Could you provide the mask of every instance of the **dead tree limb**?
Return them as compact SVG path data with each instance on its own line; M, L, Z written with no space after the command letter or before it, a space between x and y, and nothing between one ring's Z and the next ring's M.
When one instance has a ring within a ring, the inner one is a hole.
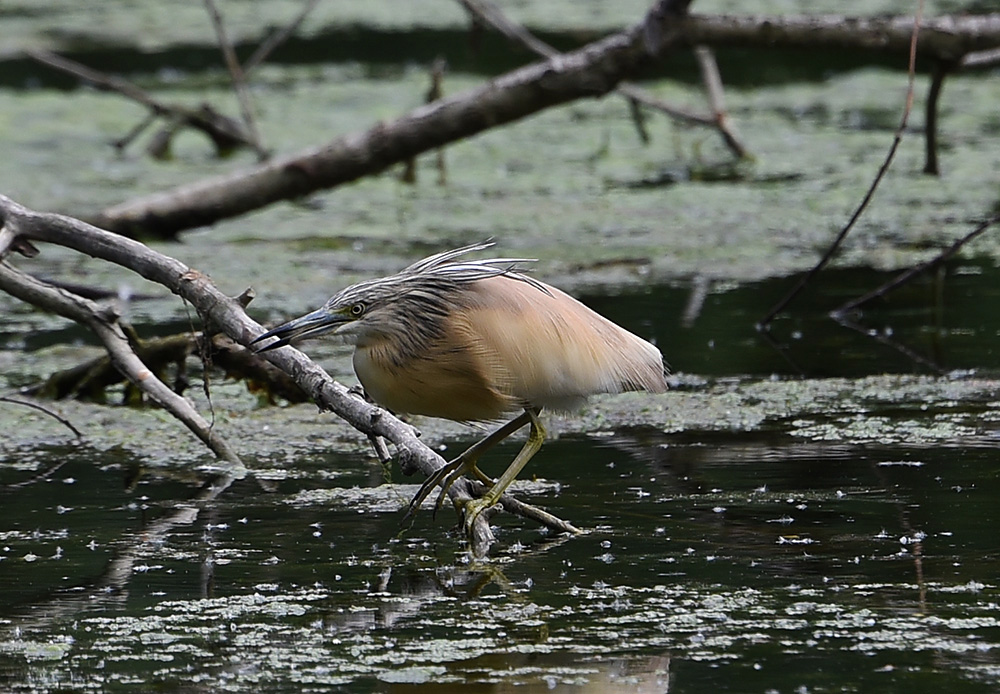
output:
M274 50L292 36L307 16L318 4L319 0L307 0L304 6L299 14L289 24L273 33L264 41L260 45L241 67L243 72L246 76L267 59Z
M936 61L932 70L927 98L925 105L925 165L922 173L939 176L939 168L937 156L938 105L944 82L950 67L941 61Z
M964 69L983 69L1000 64L1000 48L967 54L957 61L935 60L931 75L931 81L926 104L925 119L925 166L923 172L930 175L939 175L939 167L937 155L938 141L937 137L939 120L938 115L938 106L945 79L949 75Z
M99 311L88 307L86 301L67 292L49 287L27 276L3 260L19 241L27 240L58 245L128 268L146 279L161 284L191 304L211 330L220 330L244 347L265 330L247 315L241 302L222 293L208 277L175 259L157 252L141 243L93 226L68 216L35 212L0 194L0 220L8 233L0 239L0 288L29 303L42 305L93 327L126 363L122 365L142 383L154 380L133 353L120 354L127 341L118 326L106 320ZM300 351L290 347L268 352L267 359L288 374L322 409L331 411L367 436L384 438L396 447L400 468L406 473L417 471L429 476L446 463L439 455L421 443L415 430L386 411L353 394ZM481 516L475 523L469 538L470 549L475 556L484 557L495 540L486 518ZM454 503L463 504L477 496L471 482L462 478L447 491ZM575 530L568 522L534 513L533 518L555 532L571 532ZM518 506L502 498L501 503L513 510ZM219 442L218 437L209 429L210 441ZM59 300L49 301L54 292ZM180 398L163 386L172 397Z
M796 48L839 48L905 56L909 53L912 34L916 23L912 15L901 16L850 17L840 15L796 16L768 16L692 15L683 21L681 30L687 42L693 45L704 44L714 46ZM977 15L948 15L920 20L920 40L917 49L917 56L945 60L959 60L968 53L1000 48L1000 13Z
M637 26L552 59L515 70L482 86L418 108L392 122L253 167L110 207L89 218L97 225L127 235L148 234L170 238L182 230L207 225L287 199L295 198L374 174L411 157L572 100L603 96L657 57L663 50L684 44L773 46L862 48L905 55L912 34L913 18L779 17L683 17L689 1L677 0L656 8ZM987 15L938 17L926 23L917 51L923 56L958 59L968 53L1000 47L1000 13Z
M640 25L544 62L533 64L499 77L479 87L418 108L395 121L298 153L275 158L264 164L108 208L90 219L94 224L125 235L148 234L171 237L181 230L206 225L260 208L277 201L298 197L373 174L421 153L575 99L601 96L681 39L677 22L691 0L663 0Z
M128 340L113 312L88 300L44 283L16 269L4 261L0 261L0 289L31 305L39 306L86 326L94 332L104 345L115 367L134 384L186 426L221 459L242 466L239 456L224 439L216 433L187 400L175 393L153 374L132 349ZM4 226L18 227L22 220L19 212L4 205Z
M700 68L708 99L713 115L713 121L725 143L736 156L742 159L749 156L745 146L741 143L730 125L725 105L723 84L714 54L708 46L698 45L693 49Z
M306 401L307 396L285 373L264 359L242 348L225 335L217 334L211 336L206 343L206 336L200 332L190 332L143 340L131 338L135 351L152 372L161 377L170 365L177 365L178 378L182 378L185 361L192 355L200 352L209 358L211 365L223 370L227 376L244 380L251 392L262 394L271 402L277 397L293 403ZM105 355L54 373L38 384L22 390L24 394L53 399L75 398L104 402L106 389L122 382L124 377L115 367L109 356ZM175 383L174 389L177 393L182 391Z

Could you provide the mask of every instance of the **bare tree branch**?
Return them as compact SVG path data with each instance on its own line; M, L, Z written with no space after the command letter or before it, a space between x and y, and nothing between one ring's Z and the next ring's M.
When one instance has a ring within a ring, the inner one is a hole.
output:
M390 123L294 154L275 158L264 164L108 208L90 220L98 226L128 235L144 232L169 237L184 229L202 226L266 206L276 201L302 196L374 173L426 151L579 98L603 96L615 87L619 81L653 60L659 52L680 41L679 20L691 0L664 0L638 26L548 61L527 66L497 78L480 87L423 106ZM650 52L650 35L655 35L655 52Z
M701 44L693 49L701 70L702 79L706 89L708 100L714 116L713 121L730 150L738 157L743 158L747 157L748 153L744 145L740 142L729 123L725 105L723 85L716 60L714 54L710 48Z
M957 241L933 258L909 269L887 282L859 297L843 304L831 313L839 321L846 313L858 309L865 304L876 298L882 297L911 280L915 277L936 267L957 253L963 246L982 234L993 225L1000 223L1000 215L996 215L977 225L975 229Z
M256 149L254 141L236 121L219 113L206 104L194 109L175 104L168 104L157 99L145 91L123 79L101 73L69 59L43 50L27 50L26 55L47 66L72 75L92 85L97 89L118 93L146 107L154 117L161 117L180 125L185 125L202 132L212 140L219 152L224 152L238 146L247 146ZM148 117L125 136L114 143L119 149L125 147L152 123L153 118Z
M757 325L757 330L766 330L778 313L785 309L788 305L828 263L833 257L841 244L866 209L877 189L891 165L907 125L913 102L918 37L921 31L921 20L924 1L920 0L915 18L911 24L910 49L910 56L907 93L902 116L887 154L863 198L848 221L843 227L820 259L793 287L778 303L774 305Z
M319 0L307 0L301 12L288 25L273 33L259 46L242 67L243 74L247 75L267 59L269 55L295 32L308 15L318 4Z
M705 83L716 117L702 115L669 104L653 96L643 89L631 83L621 83L614 91L629 100L632 107L638 104L657 110L676 120L717 128L722 135L724 140L737 157L746 157L746 150L727 127L724 114L715 108L715 101L721 91L721 79L716 86ZM511 20L493 3L488 0L458 0L474 21L490 26L511 41L521 45L530 51L545 58L551 59L559 55L559 51L536 37L523 26ZM640 126L640 136L647 142L645 132ZM718 70L715 66L713 75L718 76Z
M482 86L421 107L395 121L254 167L110 207L90 218L95 224L128 235L143 233L171 237L185 229L206 225L284 200L298 197L374 174L411 157L578 98L603 96L666 49L683 42L689 45L762 45L807 48L832 46L904 54L910 44L914 23L910 17L766 17L696 16L683 19L689 0L658 3L638 26L557 57L510 72ZM964 15L938 17L925 24L918 50L919 55L958 60L965 54L1000 47L1000 13L976 16Z
M681 29L686 42L716 46L772 46L778 48L839 48L870 51L901 56L908 54L915 27L920 25L920 39L917 51L918 56L957 61L967 54L997 48L1000 44L1000 13L979 15L965 14L949 15L918 21L911 15L901 16L848 17L839 15L779 16L692 15L683 21Z
M214 0L203 0L212 22L224 59L230 74L240 107L243 123L258 154L261 159L266 159L268 155L261 143L260 134L256 125L252 103L247 87L245 75L226 32L223 21Z
M1000 63L1000 48L966 54L958 61L938 59L934 63L925 111L925 166L923 172L930 175L939 175L939 167L937 157L938 107L945 80L949 74L965 69L984 69Z
M217 434L186 399L175 393L150 371L132 349L114 314L90 301L66 291L46 284L19 271L4 261L0 261L0 288L27 303L42 307L89 327L103 343L115 367L134 384L183 423L221 459L242 466L240 458L224 439ZM16 214L4 217L5 225L18 223Z

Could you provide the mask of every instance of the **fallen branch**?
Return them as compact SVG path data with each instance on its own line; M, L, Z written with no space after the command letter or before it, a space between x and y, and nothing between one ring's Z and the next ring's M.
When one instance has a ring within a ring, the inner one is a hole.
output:
M373 174L419 154L569 101L604 95L680 40L677 21L691 0L662 0L638 26L576 50L505 74L480 87L425 105L390 123L294 154L278 157L260 165L105 209L91 220L94 224L129 236L141 233L170 237L184 229L208 225L282 200L299 197Z
M839 15L734 16L730 15L692 15L683 21L681 30L686 41L692 45L706 44L711 46L793 48L803 49L838 48L856 51L863 50L884 54L905 55L909 52L913 34L919 25L920 40L915 53L920 57L956 61L968 54L1000 47L1000 13L978 15L960 14L917 20L913 15L903 16L850 17Z
M248 90L244 71L238 60L232 44L227 35L223 21L214 0L203 0L222 52L225 63L229 71L240 108L243 124L246 131L261 159L267 159L267 153L263 146L253 113L253 108Z
M130 335L135 351L152 372L161 377L169 365L177 365L179 379L183 379L184 364L188 357L197 352L203 353L213 365L223 370L227 376L244 380L252 392L264 394L271 402L276 396L293 403L305 401L308 397L286 374L266 360L244 349L226 336L218 334L212 336L207 345L203 344L204 336L202 332L189 332L145 340ZM104 402L106 388L122 383L123 377L108 356L104 355L52 374L43 382L23 390L25 394L52 399L76 398ZM184 390L175 384L174 390L179 393Z
M134 352L113 311L64 290L46 284L16 269L4 261L0 261L0 288L27 303L44 308L90 328L103 343L115 367L137 387L184 424L221 459L242 466L239 455L212 428L183 397L175 393L153 374ZM17 233L25 218L16 210L4 204L3 219L5 227L13 227Z

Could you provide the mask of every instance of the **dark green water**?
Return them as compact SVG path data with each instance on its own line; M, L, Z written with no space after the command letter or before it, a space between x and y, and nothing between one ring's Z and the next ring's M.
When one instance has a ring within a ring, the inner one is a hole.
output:
M795 285L795 278L780 278L729 289L709 281L615 296L581 297L592 307L657 343L674 370L711 376L751 375L758 376L858 377L881 373L930 373L964 369L983 369L994 371L1000 368L1000 311L1000 271L990 262L962 261L919 278L865 307L865 314L850 317L855 326L835 323L827 313L896 276L861 268L824 271L773 324L767 336L757 332L754 325Z
M522 489L524 497L588 529L580 538L551 538L510 517L498 517L499 548L491 563L470 564L447 508L434 521L428 509L405 534L399 530L400 508L416 487L381 485L385 473L367 456L335 456L318 443L309 455L262 454L252 465L285 470L270 491L251 478L237 481L197 515L183 510L209 478L183 465L146 466L128 453L88 445L36 446L1 462L0 491L4 522L0 545L0 686L9 691L123 691L140 684L144 690L186 691L192 678L209 691L474 691L743 692L991 691L1000 681L1000 616L997 605L1000 552L993 529L1000 521L994 404L942 400L905 400L857 414L903 433L884 442L846 431L828 441L799 420L777 417L752 430L663 432L650 426L590 436L569 435L547 444L528 470L541 480ZM684 373L717 376L791 375L793 363L808 376L847 376L927 370L897 350L833 323L822 311L886 278L878 272L831 272L773 332L785 355L757 335L752 324L788 284L775 281L707 293L701 312L681 326L688 290L677 287L635 296L587 297L589 304L658 341ZM865 319L943 369L996 368L995 268L966 262L877 306ZM932 444L905 436L906 428L939 421L949 411L980 422L974 435L945 435ZM497 469L517 451L512 443L491 456L486 468ZM44 480L27 481L58 464Z
M20 630L5 640L1 678L14 691L123 686L132 679L173 689L194 671L215 686L234 690L297 691L301 685L339 685L346 691L398 691L395 682L522 683L525 691L543 691L552 683L602 682L617 667L670 679L670 691L766 691L777 681L816 691L986 691L996 680L998 638L995 599L999 555L990 528L997 523L995 455L990 449L884 447L791 443L780 432L684 441L637 432L602 441L562 440L547 447L535 470L561 486L531 499L591 529L584 537L550 541L508 519L500 534L506 548L490 566L468 566L445 527L425 513L409 533L397 538L399 513L374 510L362 499L345 503L294 503L324 485L317 473L327 465L354 470L337 485L369 484L374 471L367 460L312 460L300 465L303 477L265 494L251 481L240 482L195 522L143 544L142 528L195 490L193 485L153 472L135 483L126 464L108 464L103 454L78 449L51 480L5 498L5 508L23 520L9 523L2 565L4 622ZM625 691L633 680L625 675L606 691ZM131 560L109 574L108 565L125 555Z

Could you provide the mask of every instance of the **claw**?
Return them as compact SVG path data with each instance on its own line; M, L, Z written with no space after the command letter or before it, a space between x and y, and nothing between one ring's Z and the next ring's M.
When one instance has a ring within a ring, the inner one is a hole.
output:
M454 459L435 471L422 485L409 503L401 523L404 527L410 525L417 510L437 485L442 487L435 504L434 515L442 505L449 489L464 474L472 474L490 489L483 498L491 501L481 509L476 507L472 516L472 521L467 522L467 527L471 527L472 523L484 509L495 504L498 499L520 469L534 453L544 438L544 432L537 418L537 410L527 409L523 413L470 447ZM499 481L495 481L480 470L476 463L481 455L515 431L529 422L532 425L528 443ZM497 489L496 484L502 485Z
M401 522L404 526L412 523L412 520L417 510L432 491L444 478L449 477L454 470L454 467L460 467L462 460L459 458L441 467L428 477L408 504L407 510ZM450 486L450 482L444 489L443 494ZM442 502L439 498L438 505Z

